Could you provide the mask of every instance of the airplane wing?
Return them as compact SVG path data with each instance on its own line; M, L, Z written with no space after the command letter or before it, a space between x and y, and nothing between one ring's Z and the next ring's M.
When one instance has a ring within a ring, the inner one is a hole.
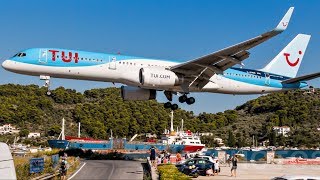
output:
M210 78L215 74L222 74L224 70L225 70L237 64L242 65L242 61L247 58L248 58L250 54L247 50L248 50L279 34L284 31L287 27L294 9L294 7L290 7L289 9L277 26L276 28L271 31L267 32L256 37L232 46L226 48L210 54L206 55L184 63L179 64L170 68L174 73L185 75L186 79L190 79L189 85L187 83L188 88L182 88L186 91L190 86L195 87L201 89L208 83Z
M320 72L316 73L315 73L302 76L294 78L289 79L284 81L281 82L285 84L295 83L303 81L306 81L314 79L320 77Z

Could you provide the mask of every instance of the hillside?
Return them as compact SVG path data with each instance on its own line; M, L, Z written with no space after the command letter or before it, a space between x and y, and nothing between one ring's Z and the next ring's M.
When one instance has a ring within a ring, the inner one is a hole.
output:
M153 101L123 101L120 96L119 89L115 88L97 89L88 90L82 93L60 87L52 91L52 96L49 97L45 95L46 89L33 85L24 86L20 85L6 84L8 85L0 85L0 124L9 123L16 125L22 129L27 129L30 131L39 131L46 135L59 135L61 120L64 116L66 120L66 135L76 135L77 127L77 121L81 121L82 125L82 135L104 139L109 138L111 128L114 136L129 138L137 133L152 133L161 134L165 128L169 128L169 110L163 108L163 104ZM221 137L226 140L230 146L241 146L250 145L252 136L256 136L259 142L269 139L271 144L280 145L303 146L319 146L320 132L316 129L320 124L320 92L318 89L316 94L307 94L302 91L294 91L283 93L277 93L266 95L250 101L238 107L234 110L229 110L215 114L209 113L201 113L197 116L191 112L179 109L175 113L174 121L175 127L179 124L181 119L184 119L186 129L202 132L213 132L215 137ZM284 125L290 126L292 130L289 138L281 137L275 137L271 130L272 126L281 126ZM203 139L208 144L213 145L212 137L208 137Z

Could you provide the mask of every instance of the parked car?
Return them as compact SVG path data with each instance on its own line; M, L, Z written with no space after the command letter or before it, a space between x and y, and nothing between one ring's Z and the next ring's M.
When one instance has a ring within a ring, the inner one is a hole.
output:
M186 168L184 167L194 166L198 167L198 170L200 175L204 175L206 174L206 170L209 169L213 167L214 163L209 160L202 158L191 158L182 163L176 165L176 167L180 170L178 171L184 172L182 171Z
M208 160L213 163L217 162L215 161L219 159L216 158L213 158L210 156L201 155L199 156L198 157L198 158L202 158ZM193 158L189 158L178 162L176 163L178 164L182 164L186 162L188 160Z
M215 161L219 159L215 157L214 159L212 156L199 155L201 156L198 156L198 157L208 160L213 163L217 162Z
M316 176L300 175L283 175L285 176L281 176L272 178L272 180L320 180L320 176Z

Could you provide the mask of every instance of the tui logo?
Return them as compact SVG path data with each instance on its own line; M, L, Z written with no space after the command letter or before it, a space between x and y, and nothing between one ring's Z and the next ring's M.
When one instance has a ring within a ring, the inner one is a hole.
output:
M297 58L297 60L293 62L292 63L289 59L290 53L284 53L284 54L286 61L288 64L289 65L292 67L294 67L299 63L300 59L301 58ZM302 53L302 51L297 52L299 53L300 56Z

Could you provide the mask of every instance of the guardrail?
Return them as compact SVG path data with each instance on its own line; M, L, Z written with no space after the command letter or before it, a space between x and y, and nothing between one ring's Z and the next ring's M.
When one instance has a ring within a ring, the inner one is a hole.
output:
M60 172L58 171L54 173L47 173L32 179L33 180L46 180L54 177L60 175Z
M45 180L50 179L59 175L60 175L60 172L61 171L57 170L53 173L49 173L43 174L39 176L32 179L33 180ZM78 161L79 161L79 157L77 157L73 163L69 165L71 166L68 167L68 169L76 164L74 163Z

